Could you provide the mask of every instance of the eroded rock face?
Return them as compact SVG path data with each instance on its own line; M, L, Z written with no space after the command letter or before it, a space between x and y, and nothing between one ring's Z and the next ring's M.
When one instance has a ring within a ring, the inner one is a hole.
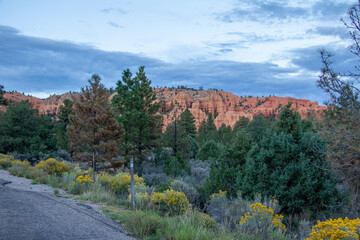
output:
M302 118L305 118L309 113L313 113L315 116L320 117L323 111L327 107L323 106L319 106L318 103L303 99L298 99L287 97L263 97L259 98L255 97L250 98L246 97L239 97L229 92L211 90L201 91L182 89L156 89L157 95L162 107L161 112L164 116L164 128L174 119L175 114L178 115L184 110L188 108L194 116L196 120L196 127L199 127L202 121L207 118L207 113L211 113L216 117L214 121L218 129L223 123L232 127L243 116L252 119L254 115L262 114L267 117L272 114L277 116L281 108L289 102L293 103L291 108L299 112Z
M67 93L60 95L53 95L45 99L41 99L34 97L30 96L26 96L20 93L14 92L8 92L4 94L4 96L8 101L13 101L17 102L24 101L29 101L32 105L34 109L36 108L39 110L39 114L58 114L60 110L59 107L64 105L63 102L65 99L69 99L74 102L78 101L80 97L80 93ZM6 108L4 106L0 106L0 111L5 111Z
M168 124L172 122L175 117L180 115L187 107L196 119L195 126L199 127L202 121L207 119L207 113L212 113L216 117L214 121L218 129L222 123L233 127L238 120L243 116L252 119L254 115L262 114L265 116L273 115L277 116L281 108L289 102L293 103L291 108L299 112L303 119L310 113L320 118L322 113L327 108L324 106L319 106L318 103L303 99L298 99L287 97L254 97L250 98L246 97L239 97L229 92L212 90L199 91L186 89L173 89L161 88L156 90L158 101L162 104L159 113L163 116L164 130ZM15 101L28 100L32 103L34 108L38 108L40 114L54 113L57 114L61 105L65 99L69 99L75 102L79 100L80 95L77 93L67 93L60 95L53 95L45 99L41 99L29 96L25 96L19 93L6 93L5 98ZM4 110L4 107L0 108L0 110Z

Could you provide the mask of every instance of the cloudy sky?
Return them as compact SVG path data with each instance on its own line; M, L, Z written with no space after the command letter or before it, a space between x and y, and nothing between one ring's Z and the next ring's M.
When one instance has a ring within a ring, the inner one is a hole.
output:
M191 87L217 88L240 95L266 96L271 95L305 98L322 103L328 98L316 85L321 66L318 50L325 48L336 54L336 66L339 71L345 71L357 60L348 52L347 48L351 42L348 37L347 30L340 21L342 17L346 18L348 9L357 1L347 0L210 0L183 0L179 1L157 0L105 0L58 0L0 0L0 82L8 91L15 90L40 97L46 97L54 93L58 94L70 91L80 91L92 74L100 74L106 87L115 87L124 69L129 68L135 73L139 66L144 65L147 75L152 81L154 87L184 85Z

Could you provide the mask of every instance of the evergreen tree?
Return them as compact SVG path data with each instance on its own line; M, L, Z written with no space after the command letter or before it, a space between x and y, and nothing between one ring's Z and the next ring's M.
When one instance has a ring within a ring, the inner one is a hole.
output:
M200 147L201 146L207 141L210 140L217 140L218 134L216 126L214 123L214 120L212 115L211 112L208 116L207 120L204 119L201 124L198 131L197 141Z
M119 80L116 87L117 95L113 96L112 103L114 108L118 116L117 120L124 126L125 133L123 139L123 148L126 155L131 154L136 154L139 160L142 158L145 150L149 149L156 144L155 140L157 140L161 135L162 120L160 115L157 114L160 107L160 103L156 101L156 94L150 85L151 81L146 76L142 65L134 78L131 73L129 69L128 69L123 72L122 80Z
M169 124L166 129L161 138L161 145L166 147L170 147L174 150L174 155L178 154L182 156L184 160L185 159L188 159L193 155L191 151L192 151L192 147L190 139L191 138L190 136L186 134L185 129L181 126L183 125L175 124L175 120L174 122Z
M265 133L267 128L268 128L267 122L265 118L262 114L261 114L254 116L254 117L252 121L251 121L246 130L248 131L254 141L254 142L258 142L261 140Z
M330 209L339 198L338 192L335 188L336 181L332 172L328 167L325 158L325 143L309 128L297 127L302 125L299 114L288 107L283 108L279 116L279 119L274 129L268 130L261 141L257 144L253 146L246 161L245 170L245 176L239 179L239 184L243 193L248 197L252 197L257 193L261 193L265 196L270 197L276 197L279 201L283 212L287 214L298 214L309 210L315 213L321 212Z
M119 140L122 134L122 129L116 121L114 114L108 100L109 94L105 87L100 82L100 77L97 75L92 75L91 79L88 81L90 85L81 89L80 101L75 104L75 115L70 115L70 124L68 127L67 135L69 140L69 149L73 151L73 156L76 160L91 163L95 171L96 163L107 161L110 161L117 156L119 147Z
M226 126L223 122L218 131L218 140L221 144L226 145L230 143L232 136L232 130L230 126Z
M239 165L243 167L245 164L247 155L251 148L253 144L253 142L251 136L243 129L239 129L236 133L234 137L231 142L230 149L230 157L234 159L236 159L236 161Z
M235 133L239 130L237 129L243 129L247 128L250 123L250 119L246 117L242 116L235 124L233 128L233 133Z
M9 105L6 112L0 114L0 152L3 153L15 152L23 154L30 153L36 157L40 152L45 153L56 150L56 140L54 137L55 130L53 121L49 116L41 115L39 117L37 109L32 109L32 105L27 101L13 102Z
M218 157L212 160L210 168L210 174L209 179L207 183L210 193L216 192L220 190L227 191L229 196L234 197L237 195L238 185L239 180L241 180L244 174L244 170L245 160L252 145L252 140L249 134L243 130L240 129L236 134L236 135L230 146L225 149Z
M192 137L195 137L196 133L195 120L194 116L192 114L189 109L185 109L181 114L180 116L179 123L180 125L184 130L186 134Z
M4 92L4 86L0 84L0 105L7 105L7 101L4 97L5 90Z
M220 150L217 144L214 140L207 140L199 150L196 156L196 159L203 160L208 160L215 159L219 156L220 152Z
M63 149L68 150L68 142L67 131L67 127L70 123L70 116L74 114L73 106L73 102L69 99L65 99L63 103L65 104L61 106L60 105L60 110L58 116L56 138L57 136L57 141L59 149Z

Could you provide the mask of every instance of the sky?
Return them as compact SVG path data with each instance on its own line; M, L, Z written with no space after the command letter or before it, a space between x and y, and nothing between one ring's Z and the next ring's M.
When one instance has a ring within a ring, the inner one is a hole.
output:
M325 48L335 54L335 69L340 72L348 72L357 60L348 50L351 40L346 28L340 19L346 19L348 10L357 1L347 0L221 0L184 0L178 1L150 0L60 0L0 0L0 83L8 91L14 90L42 98L71 91L79 92L82 87L86 86L92 74L99 74L105 87L115 87L124 70L128 68L135 74L139 66L145 66L146 75L152 82L153 87L184 85L193 88L203 87L204 89L215 88L231 92L239 96L267 96L271 95L309 99L321 104L328 99L327 95L316 86L321 67L319 50Z

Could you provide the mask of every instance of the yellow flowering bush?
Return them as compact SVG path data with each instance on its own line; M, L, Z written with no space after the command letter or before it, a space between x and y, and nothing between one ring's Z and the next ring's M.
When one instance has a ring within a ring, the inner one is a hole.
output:
M250 211L244 214L241 218L239 225L239 230L246 233L259 235L264 238L271 238L271 234L275 231L284 232L286 231L286 226L282 223L283 215L274 214L273 208L265 206L261 203L250 204ZM277 202L276 200L272 203L276 204Z
M112 188L113 179L114 177L106 173L101 173L103 174L98 175L97 180L100 184L101 185L107 190L111 190Z
M70 193L74 194L78 194L85 191L86 189L87 191L94 182L93 178L88 175L81 175L76 178L76 179L71 185L69 189Z
M318 221L317 225L312 228L312 232L310 233L310 237L305 240L315 240L322 239L326 240L339 239L343 239L352 240L359 239L360 227L360 220L359 218L351 220L347 218L343 219L339 218L337 219L332 219L322 222Z
M125 194L129 193L129 189L131 182L131 178L130 173L126 172L127 173L121 172L114 177L112 181L111 188L115 193L120 194ZM135 186L137 184L145 184L144 179L140 177L135 174L134 177Z
M52 174L61 175L64 173L69 171L70 170L70 166L67 164L63 162L60 162L53 158L50 158L45 161L41 161L39 162L41 163L37 164L36 169L40 169L49 174Z
M0 154L0 169L6 169L10 167L11 167L11 161L15 161L14 160L13 156L3 155L5 154Z
M155 207L157 209L163 213L167 213L171 215L178 215L185 212L190 206L189 202L186 196L183 192L173 191L175 190L169 189L171 190L167 190L163 193L156 192L152 195L151 200Z
M212 194L210 197L211 200L216 199L220 199L224 197L226 197L227 191L218 190L220 191L217 193Z
M86 176L80 175L82 176L78 176L76 180L76 182L80 183L82 185L89 183L93 183L94 182L92 178L93 177L88 176L90 175L84 175Z

